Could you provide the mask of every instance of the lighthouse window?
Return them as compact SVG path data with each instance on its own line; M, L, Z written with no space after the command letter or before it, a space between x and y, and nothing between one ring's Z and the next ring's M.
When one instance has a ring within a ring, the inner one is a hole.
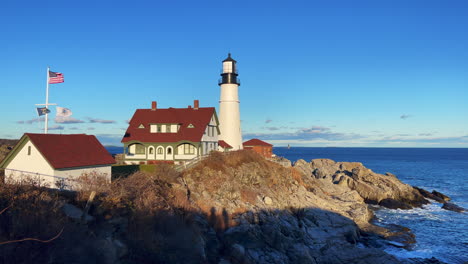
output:
M223 72L228 73L232 73L232 63L230 62L224 62L223 65Z

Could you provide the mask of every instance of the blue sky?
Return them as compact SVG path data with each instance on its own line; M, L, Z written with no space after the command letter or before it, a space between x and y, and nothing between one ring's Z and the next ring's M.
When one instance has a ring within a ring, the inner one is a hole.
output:
M49 123L53 133L80 133L95 134L105 145L118 145L132 115L137 108L149 108L152 100L158 101L158 107L185 107L199 98L201 106L218 106L219 94L218 80L222 61L230 51L237 61L241 80L240 93L242 127L245 140L256 136L277 145L307 146L380 147L468 147L468 1L399 0L389 1L332 1L9 1L0 3L0 86L4 112L0 116L0 138L18 138L25 132L41 132L44 123L36 121L35 104L45 102L46 66L65 75L65 83L50 85L50 102L72 109L75 123Z

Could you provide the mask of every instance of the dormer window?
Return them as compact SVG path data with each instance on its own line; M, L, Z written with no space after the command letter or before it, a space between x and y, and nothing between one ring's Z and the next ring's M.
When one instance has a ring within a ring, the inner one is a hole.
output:
M146 127L142 124L141 124L137 127L141 129L145 128Z
M194 128L194 125L192 124L190 124L186 127L190 128Z

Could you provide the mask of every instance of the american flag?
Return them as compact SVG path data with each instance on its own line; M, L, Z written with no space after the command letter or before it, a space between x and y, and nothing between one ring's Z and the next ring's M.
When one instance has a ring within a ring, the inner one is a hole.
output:
M49 84L61 83L64 82L64 77L62 73L55 72L49 71Z

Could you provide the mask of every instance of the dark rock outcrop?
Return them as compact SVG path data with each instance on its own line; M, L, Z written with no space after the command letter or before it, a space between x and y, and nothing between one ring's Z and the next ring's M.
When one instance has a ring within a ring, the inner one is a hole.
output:
M413 186L413 188L426 198L434 200L437 202L442 203L444 203L451 200L451 198L441 193L434 190L433 189L432 193L419 187Z
M441 193L434 190L433 189L432 193L434 196L439 198L445 201L450 201L451 199L451 198Z
M404 264L448 264L445 262L443 262L433 257L431 258L410 258L401 262Z
M442 207L443 209L452 211L457 212L464 212L467 210L464 208L459 206L452 203L444 203Z
M379 202L379 205L390 209L411 209L414 208L410 205L404 202L399 201L391 198L385 198Z
M419 192L422 195L426 198L434 200L440 203L444 203L445 201L444 199L439 196L437 196L430 192L421 188L414 186L412 187Z

